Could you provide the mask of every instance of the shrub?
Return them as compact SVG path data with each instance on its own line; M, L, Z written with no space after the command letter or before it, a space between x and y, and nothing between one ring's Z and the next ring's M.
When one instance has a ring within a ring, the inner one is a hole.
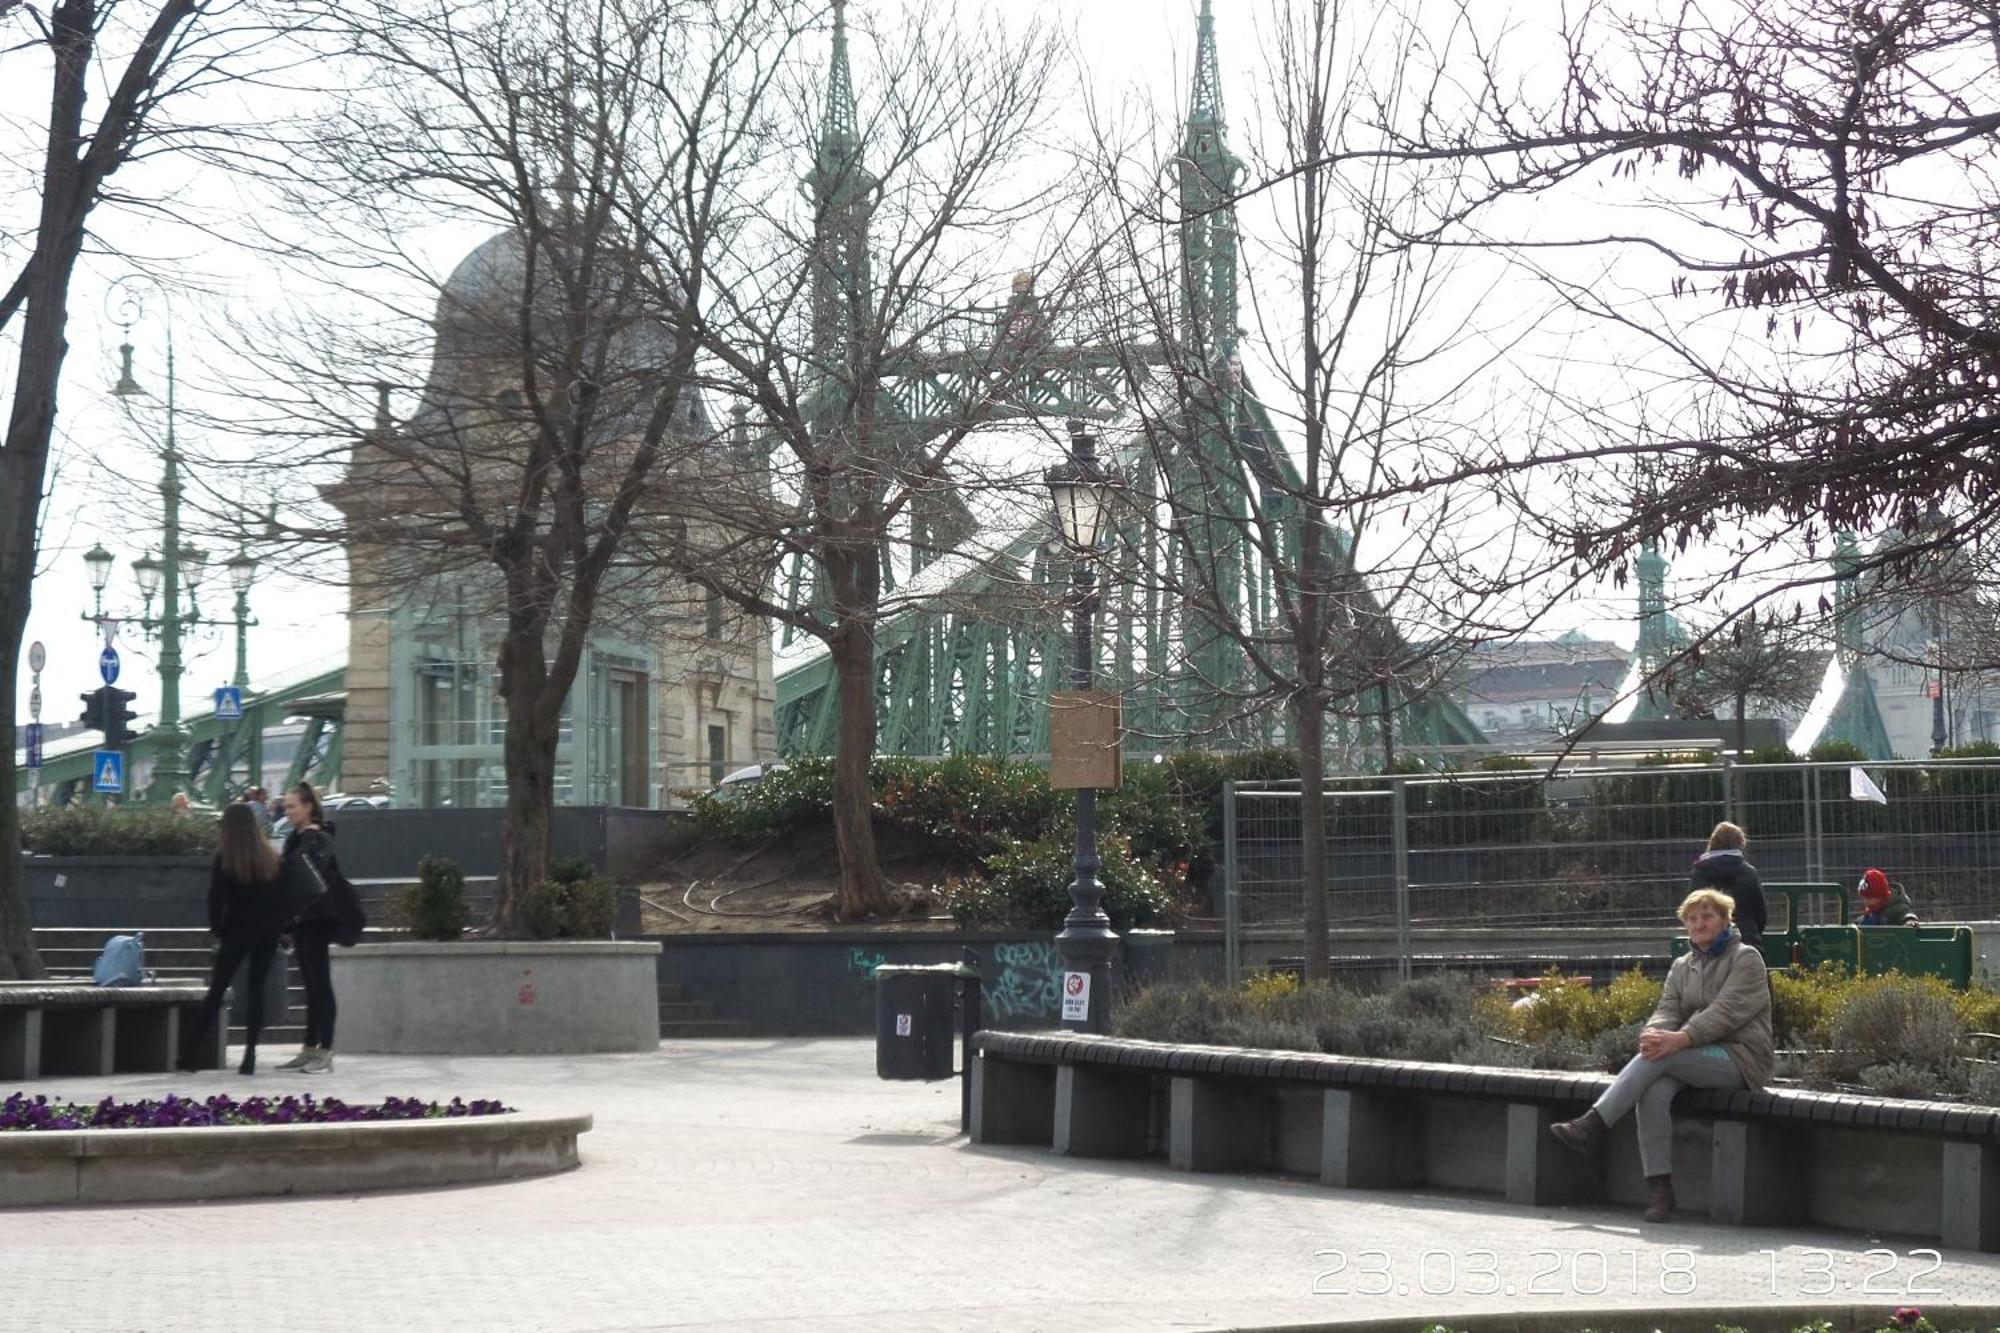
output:
M1794 968L1771 972L1774 1038L1777 1045L1825 1046L1828 1041L1828 1030L1836 1010L1852 981L1846 969L1838 962L1827 962L1814 969Z
M462 935L469 921L470 911L465 892L465 877L450 858L427 857L419 861L417 882L404 891L399 900L400 913L413 937L425 940L452 940Z
M1252 1011L1267 1013L1276 1011L1286 998L1296 994L1300 989L1300 980L1292 973L1268 972L1251 976L1243 982L1242 991L1245 999Z
M562 934L571 938L596 939L610 937L615 926L617 907L617 890L613 883L601 877L592 876L566 886Z
M596 877L596 869L588 858L581 856L568 856L551 859L548 870L548 878L560 884L571 885Z
M1589 986L1583 978L1569 977L1553 966L1546 972L1532 1003L1510 1010L1510 1026L1529 1041L1540 1041L1559 1033L1587 1043L1602 1032L1641 1022L1649 1017L1658 1004L1662 986L1635 967L1599 989Z
M560 936L564 929L567 886L551 879L545 879L537 883L525 893L517 908L517 915L523 930L531 939L550 939Z
M206 856L215 853L217 832L215 818L206 814L178 818L165 810L68 806L24 812L20 820L22 846L29 852L53 856Z
M1855 980L1847 988L1829 1024L1830 1068L1837 1077L1851 1077L1872 1066L1907 1064L1925 1070L1933 1083L1953 1068L1964 1029L1950 987L1936 977L1910 977L1894 973Z
M1070 839L1051 834L1018 848L987 857L984 873L947 882L940 894L947 911L962 925L973 928L1057 929L1072 907L1068 886L1074 877ZM1099 838L1100 880L1105 890L1101 905L1119 932L1165 919L1171 903L1150 870L1133 859L1125 839L1110 834Z

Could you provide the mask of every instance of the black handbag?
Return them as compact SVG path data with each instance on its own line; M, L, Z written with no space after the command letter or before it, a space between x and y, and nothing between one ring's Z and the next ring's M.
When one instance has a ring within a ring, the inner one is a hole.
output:
M289 913L294 921L303 922L324 919L331 911L330 889L327 882L302 841L284 860L281 884Z

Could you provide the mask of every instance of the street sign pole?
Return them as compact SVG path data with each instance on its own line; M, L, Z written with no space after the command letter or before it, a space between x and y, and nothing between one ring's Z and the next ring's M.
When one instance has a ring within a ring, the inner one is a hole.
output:
M29 699L30 733L28 740L28 757L31 777L30 810L39 809L41 805L39 775L42 764L41 705L40 675L46 664L46 648L40 640L31 642L28 657L31 674L31 690Z

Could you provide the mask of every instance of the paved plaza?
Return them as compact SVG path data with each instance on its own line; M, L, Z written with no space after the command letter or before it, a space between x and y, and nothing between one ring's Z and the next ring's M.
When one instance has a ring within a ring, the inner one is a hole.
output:
M1829 1232L1729 1229L1693 1222L1643 1230L1629 1210L1528 1210L1444 1195L1345 1192L1278 1178L1185 1176L1156 1163L1067 1162L1043 1150L971 1148L957 1132L958 1087L876 1081L870 1041L670 1042L652 1055L478 1059L344 1056L332 1077L140 1076L55 1081L37 1090L69 1096L304 1090L364 1099L388 1094L500 1096L521 1109L593 1111L580 1170L553 1178L434 1191L265 1201L0 1211L0 1330L106 1332L538 1330L572 1333L676 1329L1207 1329L1377 1318L1594 1308L1794 1304L1831 1282L1831 1299L1855 1301L1873 1268L1881 1305L2000 1304L2000 1257L1949 1256L1934 1273L1919 1241L1881 1237L1891 1257L1863 1260L1868 1238Z

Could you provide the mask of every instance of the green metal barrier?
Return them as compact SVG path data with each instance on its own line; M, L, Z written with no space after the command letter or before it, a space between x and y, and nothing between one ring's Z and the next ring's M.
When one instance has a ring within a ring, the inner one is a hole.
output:
M1915 927L1909 926L1853 927L1856 938L1855 957L1860 973L1868 976L1894 971L1909 975L1937 975L1956 988L1966 988L1971 982L1973 966L1973 932L1962 926Z
M1892 971L1908 975L1938 976L1957 989L1971 985L1974 967L1973 931L1963 926L1860 926L1849 923L1849 896L1842 886L1830 884L1767 884L1767 901L1784 900L1786 929L1766 932L1760 947L1768 968L1777 969L1796 966L1809 969L1836 962L1852 974L1877 975ZM1800 902L1817 898L1831 898L1837 906L1838 925L1804 926L1798 924ZM1677 958L1691 947L1684 935L1671 941L1671 955Z

